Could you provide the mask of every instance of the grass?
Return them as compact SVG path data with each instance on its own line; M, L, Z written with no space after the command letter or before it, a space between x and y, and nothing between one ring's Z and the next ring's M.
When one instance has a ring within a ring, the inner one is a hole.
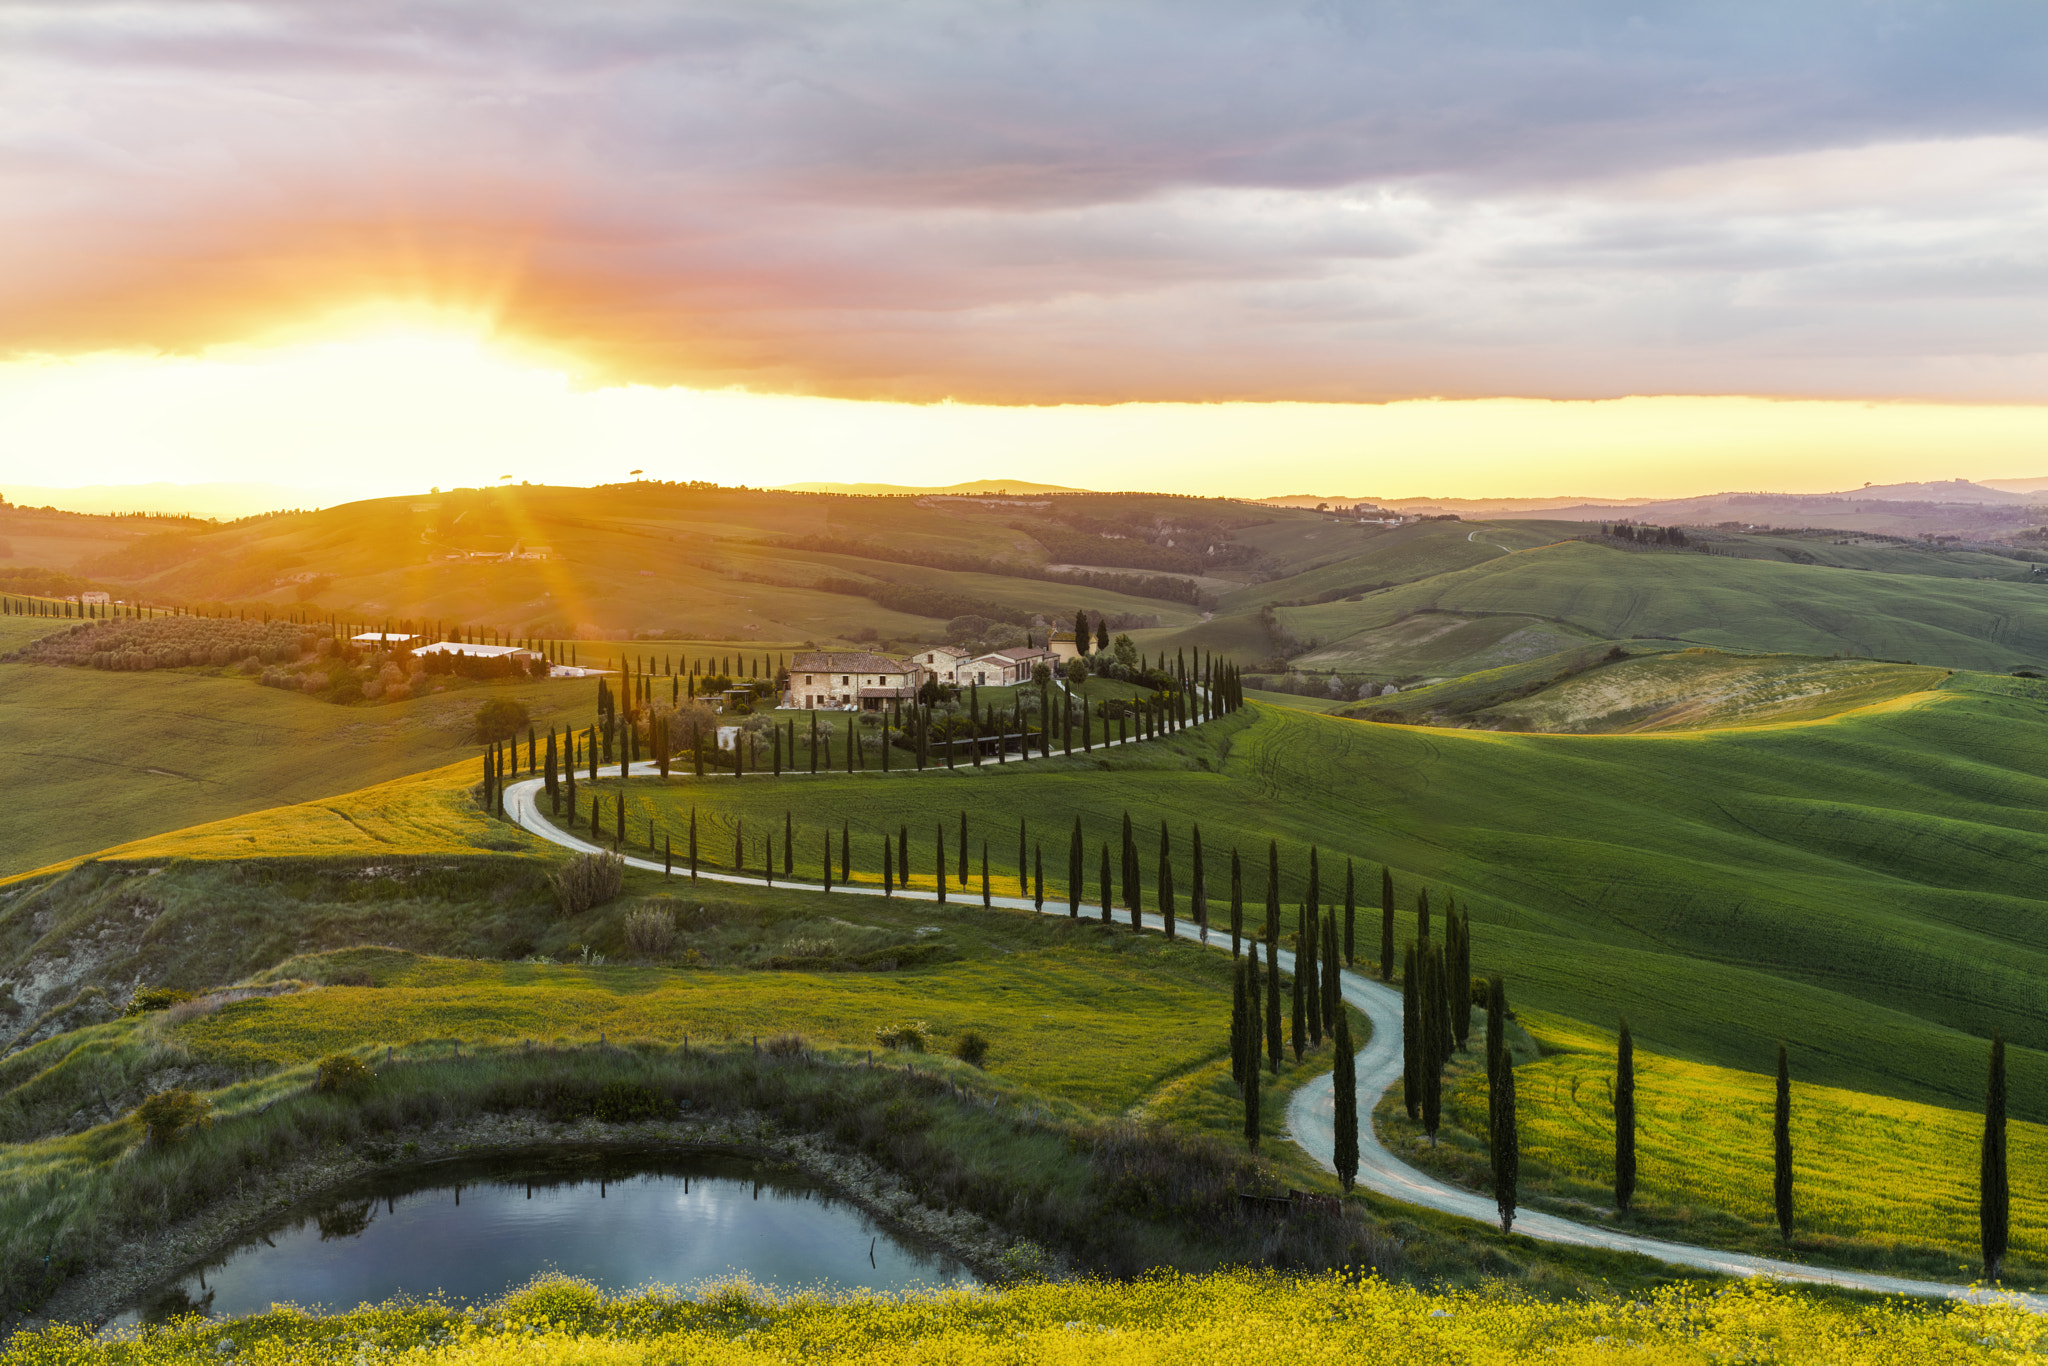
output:
M2048 661L2048 595L2037 585L1810 566L1688 553L1636 553L1565 541L1366 596L1362 603L1280 610L1281 620L1297 633L1337 642L1341 615L1355 631L1373 632L1417 611L1540 617L1600 639L1665 636L1728 650L1826 656L1837 654L1999 672Z
M387 705L337 706L204 669L130 674L0 663L0 729L11 776L11 797L0 814L0 878L196 824L347 792L443 766L476 753L471 720L483 699L507 695L523 701L543 731L550 724L587 724L594 712L594 687L578 680L451 688L449 692Z
M1123 1282L1081 1281L1018 1286L995 1293L906 1298L779 1296L739 1283L708 1287L700 1299L659 1290L611 1298L564 1276L541 1279L492 1306L465 1312L436 1304L396 1304L328 1317L284 1309L223 1325L195 1321L139 1341L103 1342L66 1329L24 1337L0 1354L6 1366L46 1366L55 1362L166 1366L216 1361L229 1352L255 1362L348 1363L370 1348L414 1361L472 1366L516 1360L545 1366L663 1361L780 1362L808 1358L827 1343L833 1360L851 1363L1177 1362L1230 1360L1250 1366L1405 1360L1503 1362L1537 1354L1566 1363L1624 1359L1654 1365L1764 1359L1855 1366L1923 1366L2025 1360L2042 1344L2039 1321L2013 1305L1857 1305L1762 1284L1716 1289L1677 1285L1633 1300L1609 1292L1552 1303L1497 1292L1423 1289L1342 1275L1301 1276L1232 1271L1203 1276L1159 1275Z
M1282 620L1294 637L1332 642L1297 655L1296 665L1306 671L1333 670L1401 680L1456 677L1510 667L1594 643L1594 637L1584 630L1526 614L1464 615L1453 612L1424 611L1365 631L1351 631L1360 607L1345 602L1310 608L1283 609Z
M1620 662L1591 674L1581 674L1529 698L1500 704L1473 714L1474 722L1522 729L1580 733L1721 728L1815 720L1935 688L1945 679L1947 671L1929 666L1896 665L1863 660L1806 659L1789 656L1744 656L1703 649L1693 649Z
M1707 1066L1638 1049L1636 1056L1638 1185L1630 1216L1612 1215L1614 1034L1545 1013L1522 1012L1521 1020L1542 1055L1520 1062L1517 1077L1522 1203L1659 1237L1917 1278L1967 1282L1979 1266L1977 1185L1982 1113L1939 1107L1809 1083L1794 1071L1791 1131L1795 1165L1795 1228L1789 1247L1780 1240L1774 1213L1772 1139L1774 1079L1768 1074ZM1456 1064L1445 1092L1446 1127L1432 1152L1400 1113L1396 1091L1382 1107L1381 1129L1412 1162L1477 1189L1491 1189L1483 1139L1487 1124L1484 1069L1469 1055ZM2022 1179L2012 1191L2013 1255L2005 1265L2005 1284L2028 1289L2048 1283L2048 1199L2038 1187ZM2012 1170L2032 1172L2048 1161L2048 1127L2015 1121L2007 1129Z
M779 839L786 812L796 823L799 877L813 874L826 835L851 831L856 879L879 882L882 835L910 829L914 882L929 886L933 829L942 825L956 859L959 815L967 812L974 874L986 839L997 891L1015 892L1017 825L1046 853L1050 898L1064 896L1067 835L1079 815L1089 852L1086 900L1093 905L1097 852L1133 813L1149 888L1162 818L1173 832L1185 913L1192 827L1199 824L1211 859L1211 898L1223 900L1229 848L1251 855L1246 894L1260 915L1266 841L1281 841L1287 903L1299 900L1309 845L1321 846L1329 870L1352 858L1371 904L1381 863L1392 869L1404 915L1422 885L1472 908L1478 968L1505 970L1531 1005L1594 1021L1628 1008L1649 1046L1718 1065L1757 1066L1779 1033L1794 1039L1803 1073L1825 1083L1934 1103L1971 1105L1983 1040L1995 1023L2027 1050L2048 1048L2048 932L2037 924L2031 870L2048 851L2036 815L2048 807L2048 715L2034 698L1947 691L1917 695L1814 724L1636 736L1515 735L1371 725L1262 706L1171 740L1093 756L977 770L708 782L633 780L627 800L684 843L692 804L706 858L729 864L734 826ZM2048 1119L2048 1075L2015 1065L2015 1112Z

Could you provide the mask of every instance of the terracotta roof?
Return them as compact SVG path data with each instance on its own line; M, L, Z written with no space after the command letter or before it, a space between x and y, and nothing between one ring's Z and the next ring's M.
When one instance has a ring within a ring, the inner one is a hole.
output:
M791 673L818 673L873 674L909 673L912 666L902 661L863 651L822 651L818 652L801 652L794 654L788 667Z

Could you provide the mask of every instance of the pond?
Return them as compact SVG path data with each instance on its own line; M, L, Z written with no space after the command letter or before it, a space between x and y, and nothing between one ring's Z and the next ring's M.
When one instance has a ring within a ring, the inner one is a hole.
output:
M118 1328L194 1312L223 1317L263 1312L276 1302L339 1311L397 1296L439 1297L451 1304L489 1301L550 1270L577 1276L615 1294L655 1283L678 1287L737 1274L778 1290L897 1290L975 1285L972 1273L942 1253L898 1239L854 1206L798 1174L742 1158L700 1155L554 1153L541 1156L439 1165L353 1184L263 1230L148 1296L108 1326Z

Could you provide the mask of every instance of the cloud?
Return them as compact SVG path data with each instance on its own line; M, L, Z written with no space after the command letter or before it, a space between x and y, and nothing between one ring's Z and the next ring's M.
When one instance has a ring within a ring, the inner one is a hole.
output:
M884 397L1011 402L1724 392L2048 399L2048 371L2036 362L2048 137L2048 11L2029 4L1814 0L1803 3L1162 3L632 3L120 3L66 0L0 11L0 349L65 353L110 348L203 349L381 299L468 311L579 354L604 378Z

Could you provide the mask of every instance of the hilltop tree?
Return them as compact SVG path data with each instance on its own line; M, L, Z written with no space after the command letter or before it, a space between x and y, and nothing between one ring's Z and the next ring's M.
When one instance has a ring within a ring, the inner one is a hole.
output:
M1276 945L1268 944L1266 955L1267 1002L1266 1015L1267 1037L1269 1067L1277 1074L1283 1057L1280 984Z
M1636 1134L1635 1087L1632 1034L1625 1016L1620 1022L1614 1101L1615 1131L1615 1173L1614 1182L1616 1209L1621 1215L1629 1212L1636 1180Z
M1333 1021L1333 1072L1335 1147L1333 1163L1343 1189L1348 1192L1353 1188L1359 1164L1359 1114L1354 1052L1347 1015L1340 1007Z
M1296 978L1305 980L1304 1012L1308 1038L1311 1044L1319 1044L1321 1040L1320 995L1320 976L1317 963L1319 948L1319 909L1313 899L1303 902L1298 911L1296 943Z
M1322 972L1322 1016L1325 1032L1334 1035L1336 1024L1343 1012L1337 931L1334 919L1325 918L1323 922L1323 952L1320 957Z
M1489 1142L1494 1190L1503 1234L1510 1231L1518 1201L1519 1147L1513 1060L1505 1036L1506 999L1503 979L1497 974L1490 978L1487 1009L1487 1054L1489 1110Z
M1996 1282L2008 1248L2009 1226L2009 1193L2006 1134L2007 1091L2004 1041L2001 1033L1993 1032L1980 1161L1980 1228L1984 1278Z
M1077 652L1084 655L1090 652L1091 637L1086 609L1081 609L1076 612L1074 622L1074 632Z
M992 892L987 841L983 840L981 846L981 899L985 908L992 907Z
M1790 1131L1791 1097L1787 1051L1781 1040L1777 1049L1777 1066L1773 1132L1774 1140L1774 1196L1776 1216L1782 1240L1789 1242L1794 1213L1793 1190L1793 1158Z
M1123 891L1124 901L1134 933L1142 933L1141 888L1139 858L1135 843L1134 834L1128 811L1124 812L1123 836Z
M1390 869L1383 864L1381 896L1382 918L1380 956L1380 975L1383 982L1390 982L1392 978L1395 946L1395 892Z
M1208 943L1209 913L1203 850L1199 825L1192 827L1190 906L1203 943Z
M1454 908L1447 913L1448 1005L1452 1039L1457 1051L1464 1051L1468 1040L1472 1004L1468 946L1467 939L1469 921Z
M1261 937L1266 941L1269 952L1278 945L1280 933L1280 866L1276 840L1269 840L1269 854L1266 893L1266 918Z

